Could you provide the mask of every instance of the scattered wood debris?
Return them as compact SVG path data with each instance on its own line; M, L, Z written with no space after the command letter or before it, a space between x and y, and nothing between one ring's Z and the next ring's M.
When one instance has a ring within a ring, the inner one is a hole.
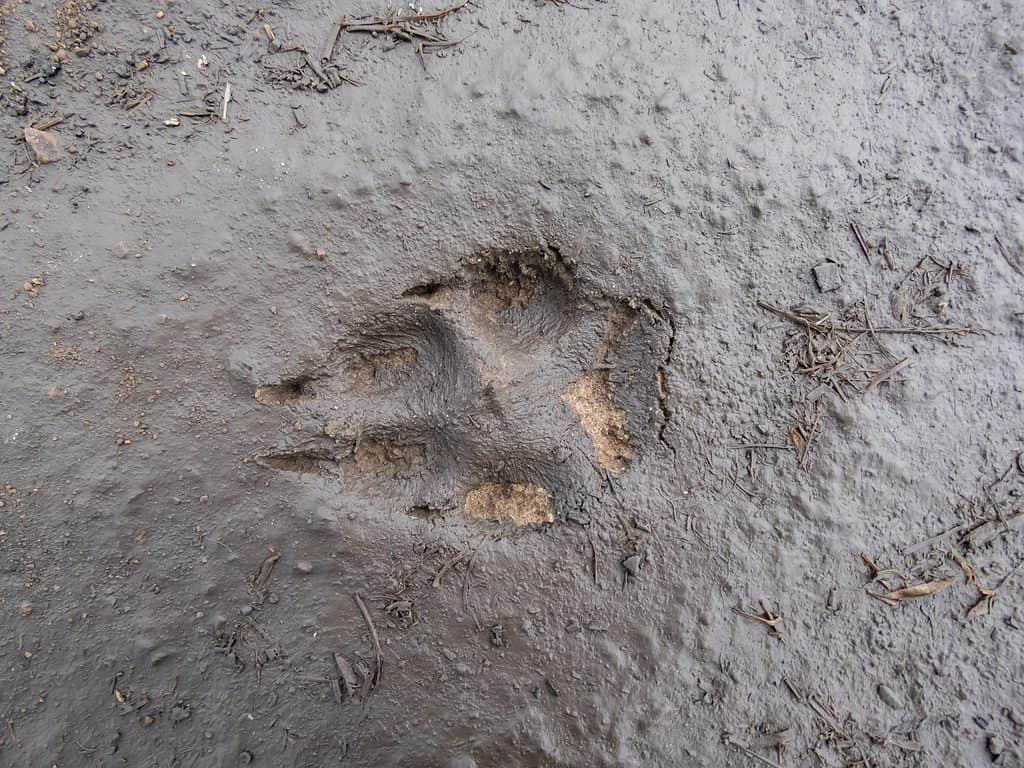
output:
M318 58L303 45L283 42L277 36L269 24L265 23L261 27L266 38L269 53L284 56L286 65L274 65L264 62L264 68L270 81L287 85L296 90L307 89L325 93L346 84L359 87L360 83L347 75L344 69L332 59L337 35L336 31L332 33L332 41L323 55Z
M927 254L901 279L892 295L892 313L898 322L915 326L933 323L937 319L944 319L955 296L955 280L965 274L964 268L959 262L953 261L945 264L932 255Z
M424 54L434 50L458 45L463 40L453 40L447 37L441 28L441 21L456 13L469 4L469 0L461 0L453 5L428 13L408 13L401 7L396 10L389 8L383 15L353 19L342 18L335 27L324 52L328 58L332 57L337 38L342 32L351 33L366 33L374 35L384 35L396 42L409 42L413 45L426 69Z
M877 325L871 319L863 302L852 305L838 318L806 306L794 306L787 310L767 302L758 301L759 308L797 326L797 330L787 336L783 349L793 371L805 379L806 385L795 398L789 437L801 468L806 465L812 446L821 433L821 403L823 396L830 392L844 401L875 389L885 383L892 383L909 365L909 358L895 356L882 341L881 336L920 335L951 341L981 331L975 327L940 324Z
M998 552L993 545L1024 522L1024 510L1016 509L1024 480L1016 458L1008 470L986 488L983 496L975 499L964 498L956 509L961 522L907 549L903 557L907 564L905 569L890 567L882 568L864 552L860 557L870 570L870 582L865 588L870 596L894 606L906 601L935 595L954 585L956 580L948 569L952 562L964 575L963 585L977 590L978 597L965 609L966 619L976 619L987 615L993 607L998 593L1024 564L1024 555L1019 544L1009 552L1017 561L995 584L983 577L982 572L999 566L991 557ZM987 553L989 557L989 563L980 568L975 564L981 562ZM871 588L873 584L881 585L883 592ZM1017 541L1013 536L1006 541Z

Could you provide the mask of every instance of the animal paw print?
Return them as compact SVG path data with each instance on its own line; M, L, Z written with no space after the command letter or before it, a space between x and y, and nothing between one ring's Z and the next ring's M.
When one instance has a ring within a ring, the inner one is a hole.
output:
M313 473L337 479L342 496L379 508L384 504L422 517L457 508L469 519L509 521L523 525L584 518L605 473L622 474L646 451L657 447L669 420L667 362L675 336L670 319L648 302L632 304L584 288L575 276L573 266L551 247L524 251L484 252L443 280L412 286L358 330L339 340L322 365L295 378L257 388L255 398L265 406L288 409L303 425L302 436L258 457L263 466L294 473Z

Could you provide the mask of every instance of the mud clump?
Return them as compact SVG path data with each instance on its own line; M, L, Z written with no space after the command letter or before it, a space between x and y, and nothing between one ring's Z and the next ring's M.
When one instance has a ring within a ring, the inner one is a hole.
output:
M472 490L467 494L464 509L465 517L476 520L510 521L519 526L554 522L553 498L545 488L532 484L487 483Z
M615 404L606 370L596 370L585 374L565 390L562 397L575 414L594 445L598 461L603 468L616 473L623 471L633 456L627 424L626 412Z

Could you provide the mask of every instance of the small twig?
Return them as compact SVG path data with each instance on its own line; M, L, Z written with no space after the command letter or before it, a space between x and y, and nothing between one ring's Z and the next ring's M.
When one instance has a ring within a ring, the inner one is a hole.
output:
M588 529L587 534L587 538L590 545L591 553L592 577L595 585L598 584L598 560L597 551L593 539Z
M231 86L230 82L226 82L223 98L221 118L223 122L227 123L228 113L228 104L231 99Z
M347 659L346 659L338 653L334 653L333 658L342 682L345 684L345 692L348 698L352 699L358 686L357 679L355 673Z
M367 625L374 645L375 661L375 668L370 679L367 687L366 696L368 697L378 685L382 674L384 657L382 651L379 637L368 610L360 595L354 592L353 597L359 608Z
M35 126L37 130L45 131L61 123L66 119L65 116L55 116Z
M344 24L344 19L340 19L334 26L325 45L324 51L321 55L321 62L327 63L332 59L336 45Z
M884 568L877 565L866 553L862 552L860 556L863 561L871 571L871 582L878 581L881 576L887 573L892 573L906 580L905 574L898 569L890 567Z
M280 555L275 552L263 559L257 572L252 579L253 586L258 590L263 590L269 581L274 568L280 559Z
M814 332L825 334L836 331L857 334L865 334L869 333L882 334L931 335L943 335L952 334L962 336L983 331L969 326L895 326L889 327L863 326L829 323L826 318L822 318L816 323L795 313L787 311L766 302L758 301L757 304L761 309Z
M905 368L909 363L909 358L904 358L885 370L878 373L872 377L867 386L867 390L870 391L889 379L894 375Z
M734 741L730 739L726 741L726 744L740 751L750 758L758 762L771 768L782 768L781 764L763 757Z
M143 94L143 95L125 104L125 109L127 113L131 113L136 109L150 100L156 92L151 89L147 89Z
M436 574L433 580L432 585L434 589L439 589L441 585L441 579L447 572L449 570L464 559L464 553L460 552L445 562Z
M1024 275L1024 271L1016 264L1011 259L998 235L994 235L994 240L1000 253L1009 266L1016 272L1021 275Z
M850 226L855 236L859 246L867 262L870 264L871 262L868 248L858 226L855 222L851 221Z

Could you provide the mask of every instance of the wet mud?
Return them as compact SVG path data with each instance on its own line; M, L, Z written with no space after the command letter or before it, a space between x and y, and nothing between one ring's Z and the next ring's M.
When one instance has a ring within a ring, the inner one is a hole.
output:
M1024 423L1024 205L1021 2L933 4L479 0L436 7L314 0L268 5L10 0L0 3L0 626L0 766L842 766L1023 765Z

